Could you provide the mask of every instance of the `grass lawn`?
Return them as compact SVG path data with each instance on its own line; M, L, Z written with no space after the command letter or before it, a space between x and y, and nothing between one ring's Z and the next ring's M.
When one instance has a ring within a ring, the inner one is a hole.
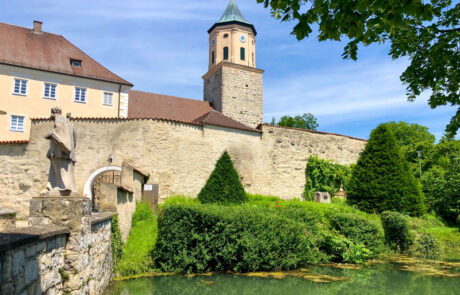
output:
M123 276L128 276L148 272L152 270L153 266L153 262L150 255L150 252L153 248L156 242L157 234L157 218L146 204L138 203L133 218L133 225L123 252L122 258L116 267L116 274Z

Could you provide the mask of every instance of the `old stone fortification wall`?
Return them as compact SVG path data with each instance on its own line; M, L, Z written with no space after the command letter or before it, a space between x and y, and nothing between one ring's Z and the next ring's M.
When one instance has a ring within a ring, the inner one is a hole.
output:
M301 196L305 182L304 172L307 159L312 154L323 158L332 159L342 164L350 164L356 161L366 142L343 136L314 133L298 130L266 126L262 126L262 133L244 131L208 125L204 127L166 121L150 120L73 120L77 132L77 147L76 182L78 190L82 193L84 184L92 172L107 165L109 154L114 158L111 165L120 166L123 161L128 161L143 171L150 174L149 183L158 183L160 187L160 198L178 194L196 196L213 170L215 163L224 150L229 150L247 192L279 196L283 198L296 198ZM44 137L52 127L52 123L48 121L34 121L30 144L0 144L0 188L3 192L0 196L0 205L17 210L19 218L26 218L29 211L27 202L45 188L49 166L49 162L45 157L48 144Z
M66 293L77 294L101 294L110 282L113 273L111 245L111 220L106 214L104 218L95 216L91 218L91 232L79 238L85 249L80 254L75 256L66 249L72 236L68 228L54 225L28 227L0 234L0 294L62 294ZM68 268L69 261L76 261L83 267L78 273L78 284L73 291L66 290L65 284L69 284L73 274Z

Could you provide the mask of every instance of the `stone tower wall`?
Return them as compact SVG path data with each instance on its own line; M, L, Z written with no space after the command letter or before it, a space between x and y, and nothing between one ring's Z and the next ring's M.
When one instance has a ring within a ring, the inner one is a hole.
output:
M263 122L263 71L258 69L227 63L222 63L203 77L204 81L204 100L210 102L215 109L235 120L254 128Z

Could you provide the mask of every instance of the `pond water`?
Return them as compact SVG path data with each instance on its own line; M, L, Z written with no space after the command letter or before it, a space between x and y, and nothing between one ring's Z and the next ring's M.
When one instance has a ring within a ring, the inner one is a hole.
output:
M393 262L377 263L357 268L352 266L313 266L298 271L283 273L252 273L244 275L230 274L219 274L190 276L178 275L147 277L120 281L112 283L103 295L174 294L200 295L205 294L238 294L265 295L280 294L284 295L305 294L407 294L460 294L460 263L427 263L423 261L391 261Z

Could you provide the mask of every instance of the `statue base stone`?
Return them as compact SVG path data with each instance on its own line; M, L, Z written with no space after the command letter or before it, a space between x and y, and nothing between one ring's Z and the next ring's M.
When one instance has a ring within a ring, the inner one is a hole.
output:
M29 226L42 226L50 224L68 227L70 232L66 245L64 272L68 274L69 279L64 282L64 291L68 294L85 294L82 286L89 273L89 245L91 242L91 200L87 198L82 197L77 193L72 192L66 196L62 196L61 192L57 191L42 194L38 197L33 198L30 203Z

